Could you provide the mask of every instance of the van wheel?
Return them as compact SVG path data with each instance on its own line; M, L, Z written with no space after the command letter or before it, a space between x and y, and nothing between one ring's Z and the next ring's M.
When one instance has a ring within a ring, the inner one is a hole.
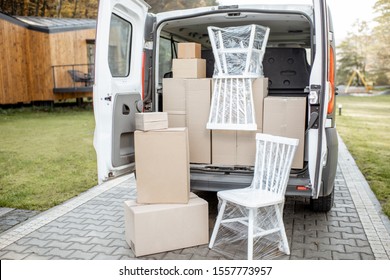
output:
M310 199L310 206L313 212L326 212L330 211L333 206L334 200L334 187L332 191L328 196L318 197L318 199Z

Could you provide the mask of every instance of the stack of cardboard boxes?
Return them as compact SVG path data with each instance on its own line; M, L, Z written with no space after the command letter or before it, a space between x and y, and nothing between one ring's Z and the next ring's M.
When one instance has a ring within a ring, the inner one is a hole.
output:
M210 107L212 79L206 78L206 60L201 58L201 45L194 43L182 43L178 45L178 58L172 61L173 78L163 79L163 111L168 113L169 127L187 127L189 132L190 163L211 164L211 131L206 129Z
M125 228L126 240L136 256L140 256L189 247L208 243L208 203L190 192L188 129L184 127L178 128L168 128L168 118L167 113L143 113L136 114L135 149L137 194L137 199L124 202L125 214Z
M212 79L206 78L206 61L201 58L201 45L194 43L179 44L178 58L173 60L173 78L163 79L163 112L136 114L135 151L137 191L137 200L125 201L125 220L126 240L136 256L140 256L204 244L208 243L208 203L190 192L190 163L224 165L254 165L256 153L255 133L263 133L298 138L300 143L293 162L293 168L302 168L304 160L304 146L306 103L306 97L268 96L268 78L258 78L253 80L252 90L254 99L257 131L225 131L217 130L211 131L205 128L208 121L213 83Z

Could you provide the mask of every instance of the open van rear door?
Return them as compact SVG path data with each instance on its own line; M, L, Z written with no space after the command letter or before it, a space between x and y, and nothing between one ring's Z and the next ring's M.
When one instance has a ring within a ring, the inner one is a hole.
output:
M95 80L93 96L95 123L94 146L97 154L98 176L99 183L122 174L134 171L134 147L135 113L142 111L142 72L145 22L149 6L142 0L107 0L99 2L99 8L96 41Z
M314 14L315 49L315 55L312 67L310 82L309 107L309 122L311 126L308 132L309 150L308 149L309 159L309 170L310 180L313 188L312 197L317 198L319 194L321 186L323 168L326 163L327 157L327 147L325 131L325 123L326 119L330 87L328 73L329 29L328 12L326 0L313 0Z

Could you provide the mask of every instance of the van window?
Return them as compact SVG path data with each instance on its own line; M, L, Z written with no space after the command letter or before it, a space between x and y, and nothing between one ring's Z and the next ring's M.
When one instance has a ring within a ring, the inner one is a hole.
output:
M172 59L175 58L175 49L177 49L177 43L173 42L169 39L162 37L160 37L160 41L159 60L159 83L161 83L163 78L165 74L170 74L168 73L172 71Z
M114 77L124 77L128 76L130 71L131 53L131 47L132 25L128 22L122 18L112 13L110 25L109 45L108 56L108 61L111 74Z

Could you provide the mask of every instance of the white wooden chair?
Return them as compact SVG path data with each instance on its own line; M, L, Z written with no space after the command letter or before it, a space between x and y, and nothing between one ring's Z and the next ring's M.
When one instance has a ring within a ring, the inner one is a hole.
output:
M208 32L215 60L215 69L213 78L257 78L263 76L263 72L262 63L268 40L270 29L267 27L253 24L249 25L222 28L211 26L208 27Z
M238 130L244 130L253 131L257 130L257 125L255 119L254 103L252 93L252 87L253 79L241 78L226 78L222 79L214 79L214 86L211 107L207 129Z
M269 28L253 24L250 25L222 28L210 26L208 30L210 40L213 50L215 61L215 69L213 77L214 81L213 95L209 118L207 125L207 129L238 130L257 130L257 125L255 121L255 114L252 93L252 83L254 79L263 76L263 68L262 63L269 34Z
M289 138L257 133L256 136L256 157L254 175L251 186L247 188L221 191L217 194L221 204L209 245L209 248L212 249L217 238L220 227L247 228L247 232L243 232L247 237L247 259L253 259L253 243L255 239L268 237L272 242L278 242L278 249L289 256L290 252L283 220L283 210L287 185L292 162L299 140ZM230 211L224 212L228 203L231 206L243 208L239 212L241 216L233 215L229 215ZM229 242L229 236L218 236L225 242ZM279 237L271 236L275 233ZM259 211L266 208L266 211ZM234 229L230 234L235 233ZM256 248L256 250L261 250L261 248Z

